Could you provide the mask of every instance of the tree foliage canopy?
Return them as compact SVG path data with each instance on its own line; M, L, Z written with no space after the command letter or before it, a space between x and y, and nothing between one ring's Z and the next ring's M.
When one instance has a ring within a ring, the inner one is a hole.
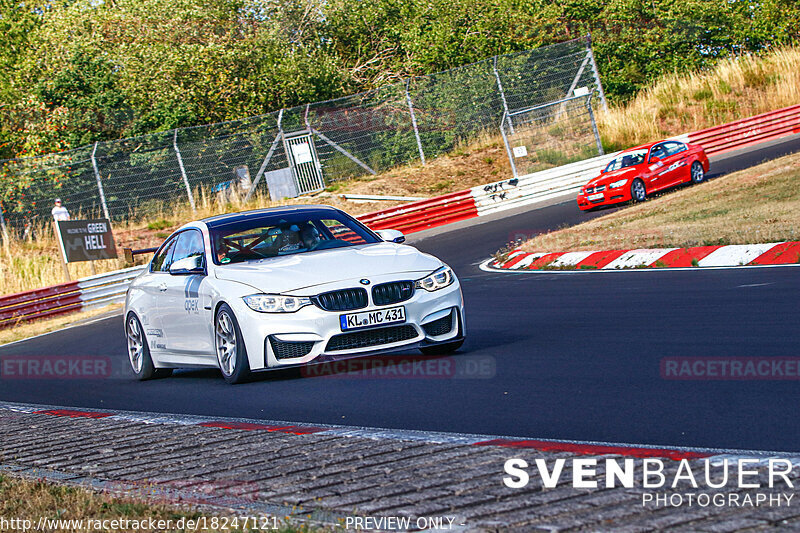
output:
M663 73L704 67L729 54L761 51L773 45L796 42L800 33L800 5L794 0L568 0L555 3L545 0L189 0L74 0L42 1L0 0L0 158L49 152L104 140L261 114L275 109L370 89L404 77L436 72L497 55L563 41L591 32L598 65L609 98L624 101Z

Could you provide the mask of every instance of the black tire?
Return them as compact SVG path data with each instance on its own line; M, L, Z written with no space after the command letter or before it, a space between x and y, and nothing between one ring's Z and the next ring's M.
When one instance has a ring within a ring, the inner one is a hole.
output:
M149 350L149 347L144 330L137 316L133 313L129 313L125 321L126 341L127 339L129 361L132 370L137 379L142 381L167 377L172 374L172 369L155 369Z
M218 364L224 379L229 383L236 384L248 381L251 377L252 373L249 366L249 362L246 349L238 322L232 310L228 305L223 303L216 312L214 324L215 348Z
M696 161L691 164L690 171L691 179L692 183L697 184L702 183L705 179L705 173L702 164L698 161Z
M644 182L639 178L635 178L632 183L630 192L632 200L637 203L642 202L646 200L647 194Z
M456 341L419 348L424 355L436 356L434 355L445 355L453 353L459 349L463 344L465 339L461 339Z

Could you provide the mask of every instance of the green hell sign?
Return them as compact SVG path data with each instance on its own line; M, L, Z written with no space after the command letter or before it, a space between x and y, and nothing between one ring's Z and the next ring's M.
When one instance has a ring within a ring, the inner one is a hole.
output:
M92 220L73 220L56 222L58 230L58 234L63 254L66 262L77 262L116 258L117 254L109 221L105 219L96 219Z

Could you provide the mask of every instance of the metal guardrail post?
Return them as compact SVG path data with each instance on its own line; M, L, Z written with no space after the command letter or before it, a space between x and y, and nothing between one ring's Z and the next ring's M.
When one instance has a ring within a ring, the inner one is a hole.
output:
M91 160L98 188L101 204L105 216L110 222L111 216L110 218L109 211L107 205L101 178L96 160L96 151L98 146L98 142L95 142L91 156Z
M607 112L608 108L607 101L605 96L596 62L593 53L591 45L591 34L587 34L587 41L588 53L592 70L595 80L600 99L603 106L603 110Z
M177 144L177 137L178 129L176 128L174 132L173 142L173 146L176 154L179 166L183 181L186 189L189 202L193 212L197 211L195 203L191 189L183 163L181 154Z
M504 117L508 118L509 124L509 129L512 136L515 132L514 131L513 123L512 123L506 98L499 74L497 68L497 56L494 56L493 61L493 70L496 80L499 91L503 104L505 114ZM502 131L502 124L501 129Z
M411 118L413 128L422 164L424 166L426 163L425 155L423 149L417 123L412 101L410 96L409 89L410 79L407 79L405 85L405 95Z
M503 116L500 127L501 134L504 141L505 146L514 178L518 178L517 169L514 160L514 156L507 137L504 126L506 118L508 118L508 111L506 111Z

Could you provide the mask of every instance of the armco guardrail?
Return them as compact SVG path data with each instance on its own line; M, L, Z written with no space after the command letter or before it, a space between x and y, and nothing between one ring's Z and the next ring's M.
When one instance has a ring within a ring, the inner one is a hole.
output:
M373 229L396 229L406 233L410 233L479 216L471 190L465 190L430 199L415 202L360 216L359 220Z
M716 154L743 148L795 134L800 134L800 104L744 119L692 133L688 135L689 142L703 146L707 154Z
M617 152L531 174L515 179L511 179L473 188L471 192L477 211L477 216L483 216L493 213L517 207L550 199L570 193L575 193L588 181L599 174L601 169L620 152Z
M80 279L76 281L45 288L0 297L0 328L10 327L20 323L102 306L123 301L130 281L139 274L144 267L137 266L121 270Z
M396 229L407 233L411 233L539 202L577 192L579 188L599 172L618 152L530 174L516 179L504 180L430 199L410 203L360 216L359 220L374 229ZM128 284L144 268L139 266L86 278L73 282L8 296L0 297L0 329L17 323L122 301ZM770 141L794 134L800 134L800 104L783 109L673 138L703 146L708 154L718 154Z

